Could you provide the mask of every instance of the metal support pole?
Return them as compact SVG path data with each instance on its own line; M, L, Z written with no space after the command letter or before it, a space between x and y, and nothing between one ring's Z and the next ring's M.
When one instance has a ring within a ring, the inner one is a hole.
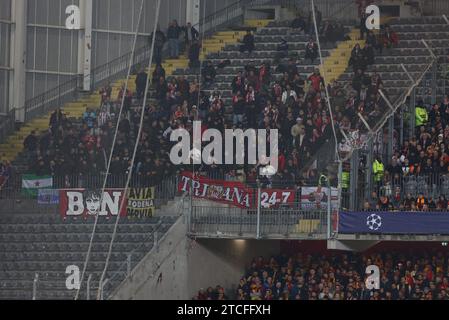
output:
M365 126L367 130L371 133L373 132L373 131L367 122L359 112L358 114L357 114L360 119Z
M339 219L340 209L343 208L343 202L342 204L343 199L342 195L343 177L343 163L340 159L338 162L338 204L337 206L335 220L336 224L336 228L333 233L334 238L338 233L338 223Z
M127 256L127 276L130 276L131 272L131 265L132 259L131 261L132 255L130 252Z
M257 222L256 237L259 241L260 237L260 224L261 206L261 190L260 181L258 178L257 183Z
M436 56L430 47L424 39L421 39L421 41L427 49L431 55L434 60L437 60L437 57Z
M410 131L409 136L410 138L414 136L415 134L415 127L416 121L415 117L416 99L416 89L413 89L410 95L409 117L409 124L410 128L409 129Z
M401 145L404 141L404 108L404 104L402 104L400 108L400 133L399 142Z
M432 74L431 86L432 88L431 103L433 106L436 102L437 94L437 75L438 69L436 60L432 65Z
M328 190L328 196L327 215L327 239L330 240L331 238L331 222L332 206L331 207L332 200L332 190L329 179L327 176L326 178Z
M107 283L108 283L109 279L107 279L102 283L100 285L100 300L104 300L104 288Z
M90 285L92 278L92 274L89 274L87 281L86 287L87 285L86 291L87 289L86 294L86 300L90 300Z
M415 80L405 67L404 64L401 64L401 66L404 71L407 75L408 77L412 82L413 83L415 83Z
M342 208L343 207L342 200L342 195L343 177L343 163L340 159L340 161L338 161L338 208Z
M365 195L365 199L369 199L373 190L372 168L373 164L373 141L371 138L368 143L368 152L366 158L366 168L365 172L366 176L366 181L365 186L366 184Z
M393 150L394 128L394 112L390 117L388 121L388 144L387 157L389 161L386 163L389 163L391 159L393 154Z
M446 94L446 88L447 82L446 84L447 78L448 68L448 64L442 64L442 74L440 76L443 80L443 99Z
M154 240L154 246L157 250L158 244L158 233L156 230L154 233L154 238L153 236Z
M379 92L381 96L386 103L390 108L393 113L395 112L395 108L391 103L386 97L382 91L380 89Z
M354 150L351 160L350 182L350 210L356 210L357 196L358 173L359 165L359 150Z
M449 24L449 21L446 15L444 13L442 16L446 23Z
M37 274L36 272L33 282L33 295L32 300L37 300L37 286L39 278L38 272Z
M25 104L26 75L27 37L27 19L28 1L24 0L11 1L11 18L12 22L11 26L10 47L10 51L4 53L10 57L10 64L14 71L10 73L9 80L11 88L9 94L10 105L8 107L7 111L15 109L15 117L18 122L25 122L30 115L26 113ZM4 42L2 37L2 47Z

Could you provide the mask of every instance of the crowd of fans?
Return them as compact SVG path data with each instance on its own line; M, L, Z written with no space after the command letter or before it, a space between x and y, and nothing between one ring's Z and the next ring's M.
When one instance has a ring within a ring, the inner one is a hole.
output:
M370 200L363 205L366 210L375 209L387 209L421 211L437 211L449 209L448 193L449 189L449 97L445 96L444 100L439 104L426 107L420 100L416 109L416 124L415 135L406 140L397 149L388 163L383 164L379 156L373 165L374 176L377 192L374 192ZM414 189L407 192L403 191L408 187ZM414 186L412 181L416 181Z
M135 95L129 90L125 91L123 86L115 98L111 97L112 88L108 85L100 90L102 101L101 107L97 109L89 109L83 114L81 126L72 124L60 109L51 114L50 129L38 137L36 132L32 132L24 141L24 146L27 153L30 166L30 172L40 176L46 175L61 176L90 175L98 175L104 172L107 166L116 126L118 121L118 132L109 172L111 176L123 177L130 169L134 144L140 121L140 110ZM164 125L152 116L157 113L155 106L147 106L145 115L143 131L140 142L141 146L138 150L136 158L135 176L141 178L145 184L155 185L161 182L164 176L170 175L172 170L165 152L168 148L163 148L168 142L162 136ZM119 107L123 99L124 106L121 118L119 120ZM153 148L157 144L162 148ZM138 75L136 82L141 81Z
M169 140L171 131L181 127L190 130L194 120L201 120L205 128L215 128L222 131L228 128L253 128L280 129L280 171L273 180L296 181L303 177L299 177L299 169L308 162L318 146L331 138L330 116L324 103L323 79L317 69L307 80L298 73L297 59L317 59L317 47L312 38L306 48L304 56L280 61L274 68L268 62L258 65L250 63L236 75L231 85L233 95L232 106L225 106L218 90L208 95L204 89L212 89L218 69L227 67L230 61L224 61L215 67L207 60L201 71L201 82L197 80L189 81L182 76L167 78L162 66L159 62L152 75L155 103L146 106L143 130L134 170L135 175L145 177L152 181L159 181L175 170L171 165L168 157L172 144ZM106 167L116 122L119 121L119 131L110 170L111 175L126 173L130 168L133 140L137 135L140 111L139 104L144 93L147 76L141 69L136 78L136 93L121 90L117 97L111 97L112 88L108 86L101 89L102 103L100 109L88 110L83 116L81 129L74 126L59 109L54 112L50 121L50 130L40 135L35 132L25 139L24 145L27 152L31 171L39 175L50 174L94 174L103 171ZM256 179L257 166L233 167L208 166L202 170L215 177L239 179L244 176L248 182ZM196 50L198 33L190 26L181 30L174 20L167 33L171 56L176 56L177 50L172 48L175 31L185 30L189 53ZM250 31L242 42L242 51L253 51L254 37ZM155 42L162 45L165 41L163 31L157 30ZM119 106L124 96L124 111L121 119L117 119ZM275 67L283 76L277 80L270 74Z
M304 255L300 253L293 256L282 255L267 259L260 257L254 259L237 286L237 289L230 298L238 300L449 300L449 255L445 252L404 254L395 252L369 254L355 254ZM206 290L200 290L194 300L226 300L225 290L218 285L215 289L211 287ZM375 265L380 268L380 289L368 289L365 282L367 277L366 266Z
M375 52L396 45L399 38L388 25L377 37L370 31L366 32L367 43L363 49L357 44L352 51L349 63L355 72L351 83L344 85L338 81L328 84L334 118L330 117L327 105L323 78L318 69L305 79L298 71L298 59L305 59L313 64L317 58L317 46L312 37L306 45L303 57L288 57L288 43L282 38L277 50L282 53L280 60L262 62L259 66L252 61L237 73L230 84L232 92L232 105L226 106L219 91L213 89L217 71L228 66L230 61L223 61L217 66L206 60L201 70L201 81L196 79L189 81L183 76L168 78L160 62L163 44L169 39L170 57L179 54L174 40L183 33L191 64L199 68L199 33L189 24L182 29L173 20L166 35L159 28L156 34L156 67L151 76L154 102L146 106L141 138L133 172L146 183L155 184L183 167L174 167L168 157L173 144L169 139L172 131L178 128L192 129L192 121L202 120L203 129L214 128L219 130L256 128L279 131L279 169L277 174L263 181L273 187L316 184L318 173L313 170L306 172L301 171L313 158L317 151L329 142L333 143L332 120L337 132L365 128L356 113L359 113L371 123L383 116L382 109L384 103L378 91L383 87L382 78L375 72L368 74L366 68L374 63ZM111 97L112 89L109 84L100 90L101 106L97 109L89 109L84 113L81 127L74 125L59 109L51 115L49 131L40 133L32 132L24 141L31 172L38 175L94 175L103 172L106 168L117 122L119 122L117 140L110 168L111 175L124 175L130 169L133 146L139 127L142 100L148 76L142 68L136 77L136 93L121 89L117 97ZM435 176L448 170L449 102L447 97L441 105L435 105L429 112L429 120L410 141L406 141L401 150L397 150L390 165L374 174L378 187L374 196L364 203L364 210L397 209L418 210L447 209L447 198L419 200L410 195L404 200L403 186L396 183L405 175L426 173ZM253 184L257 178L257 166L204 166L196 169L213 178L244 181ZM321 22L319 13L317 18L321 37L332 42L345 39L344 29L339 23ZM313 29L311 17L307 21L299 16L292 22L291 27L307 34ZM249 31L242 41L241 52L254 50L254 35ZM118 109L124 99L123 116L118 120ZM273 76L272 71L281 74L280 79Z

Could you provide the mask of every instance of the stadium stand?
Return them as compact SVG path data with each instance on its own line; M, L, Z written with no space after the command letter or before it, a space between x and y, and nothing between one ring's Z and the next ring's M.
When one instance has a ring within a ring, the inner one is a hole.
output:
M306 60L304 48L310 37L297 33L288 26L291 22L283 23L263 21L259 25L266 25L255 33L255 51L250 54L239 52L239 45L216 44L214 37L204 44L204 51L214 68L224 61L229 60L230 66L219 68L213 84L210 88L201 87L204 96L199 100L198 114L193 106L197 104L199 85L196 73L197 69L179 69L179 64L186 64L185 60L180 60L176 66L169 62L161 67L167 75L172 70L165 70L164 66L174 68L178 66L173 75L178 77L167 77L167 81L156 85L153 95L158 101L159 106L149 106L146 124L152 123L151 128L145 127L145 133L151 136L154 131L159 132L160 141L142 141L145 147L138 151L140 155L147 154L159 159L165 172L154 170L162 176L170 175L169 162L164 154L169 151L170 145L166 134L181 124L188 125L190 121L198 119L207 121L207 126L212 127L217 125L250 127L263 125L264 118L260 116L255 119L253 112L245 112L246 123L233 122L231 98L236 99L236 93L232 96L232 90L222 90L232 87L231 82L238 72L253 69L258 72L252 74L246 71L242 80L242 89L247 91L248 84L253 84L255 94L252 102L247 100L250 95L241 93L246 105L243 109L252 110L262 110L267 99L276 104L263 111L270 122L270 126L281 126L285 136L286 154L291 148L292 125L305 125L308 141L300 148L312 149L319 145L317 141L323 134L319 131L325 131L325 140L330 138L329 119L323 130L319 125L330 115L323 109L323 115L317 111L313 111L310 106L302 112L298 112L293 104L292 119L304 117L306 112L314 113L314 124L307 119L282 123L277 115L288 113L280 104L278 95L285 94L288 85L295 86L295 94L305 97L290 102L302 104L314 98L316 93L312 91L305 95L302 85L318 65L318 59L310 66ZM112 85L101 90L109 93L101 108L87 108L80 118L70 120L62 114L58 123L51 125L52 120L57 118L57 112L50 116L50 126L62 127L62 132L53 129L38 138L40 149L35 142L30 147L34 157L28 165L27 172L54 175L58 172L69 174L97 174L104 169L104 161L103 148L107 152L111 142L115 119L112 115L117 114L116 105L121 96L120 90ZM124 147L130 145L131 138L136 135L139 108L136 108L139 100L134 98L130 100L129 119L121 119L120 132L117 153L112 166L114 174L124 173L128 167L125 159L129 158L130 150ZM277 57L277 37L287 32L292 35L284 37L294 58L280 58L273 67L271 60ZM335 43L329 42L322 55L347 53L356 40L349 40L337 48ZM266 74L263 87L258 79L262 62L266 62ZM298 169L307 159L292 159ZM145 175L146 166L142 165L141 170L136 170L138 175ZM233 32L230 36L230 42L241 33ZM223 41L222 36L230 34L219 33L217 37ZM135 85L128 87L132 96ZM161 180L152 179L152 184L157 184ZM336 57L330 57L331 63L335 62ZM284 74L283 70L289 72L288 79ZM85 158L84 162L79 163L78 158ZM217 53L212 52L221 48L225 49ZM336 78L340 69L336 69L337 74L331 74ZM356 31L351 31L351 36L355 37ZM337 39L343 39L343 35L338 34ZM96 167L86 165L95 162ZM214 100L220 101L215 108ZM80 144L79 148L68 148ZM278 90L276 84L281 84ZM167 100L167 94L172 95ZM311 154L313 150L305 152ZM299 77L295 78L296 71Z
M74 292L66 289L67 265L83 265L93 226L93 219L61 217L56 206L36 206L36 196L25 196L25 176L52 177L52 189L100 189L106 176L106 188L124 188L127 172L133 171L130 188L156 188L155 213L152 217L123 218L118 227L103 293L107 299L146 255L154 250L158 240L178 221L181 209L165 212L169 200L178 201L177 184L180 172L192 170L191 166L174 166L168 157L171 149L170 133L179 128L192 129L192 122L202 120L204 129L278 129L280 133L279 173L262 179L257 172L259 165L231 166L202 165L193 167L198 176L228 182L241 182L255 191L261 179L263 189L292 189L295 204L258 208L262 218L256 216L256 208L231 208L198 201L200 217L188 226L190 234L213 231L219 237L238 229L243 236L264 233L285 239L292 235L304 239L329 237L337 228L339 210L350 206L333 206L333 189L340 182L344 197L349 191L349 177L366 173L348 169L350 161L359 161L372 173L368 182L356 192L372 195L352 205L354 211L447 212L449 205L449 101L445 89L446 79L437 79L431 92L429 84L431 49L439 63L448 57L449 23L439 17L391 18L379 30L360 40L360 31L353 20L325 20L318 25L321 43L322 66L311 20L298 17L294 20L250 19L242 26L208 34L204 41L188 26L181 33L192 31L192 40L186 41L187 50L178 56L169 39L170 59L161 56L163 46L157 45L156 63L148 70L141 64L134 65L126 93L123 79L103 83L92 92L26 122L0 146L0 299L74 299ZM201 300L381 300L443 300L449 297L447 254L439 252L434 255L405 255L400 252L371 254L296 255L254 259L235 290L221 287L202 289L194 299ZM408 75L416 80L423 77L415 91L416 104L411 112L416 120L410 134L396 139L392 155L386 154L385 148L362 150L373 155L373 163L363 163L368 157L350 160L353 150L346 139L355 133L360 137L385 128L385 121L394 112L381 96L380 89L395 107L413 84ZM115 219L100 217L87 273L94 293L104 267ZM381 266L381 290L371 291L364 289L364 267L373 262ZM138 135L142 100L148 76L152 81L149 103L144 107L144 124L135 163L131 161L132 149ZM306 199L310 206L304 209L301 187L318 187ZM339 147L344 173L339 182L335 146ZM172 40L175 29L157 34ZM116 123L118 127L117 145L111 150ZM330 195L323 192L322 177L327 179ZM124 96L124 115L118 119L118 110ZM111 169L106 174L107 160L112 151ZM330 111L326 100L325 84L330 94ZM86 292L82 291L80 299L93 299ZM321 208L325 197L329 212Z
M83 265L92 229L93 220L71 218L63 220L60 216L52 214L7 214L1 213L0 221L0 299L32 300L33 294L33 280L38 273L38 300L65 300L74 298L74 292L67 290L65 283L67 266L74 265ZM155 234L162 236L176 220L176 217L153 217L130 220L120 223L108 273L108 280L104 293L106 298L112 291L126 276L129 268L133 268L151 250L154 243ZM91 300L95 298L96 288L93 284L98 282L104 263L114 224L114 219L100 220L92 249L92 261L86 272L92 275L92 295ZM131 253L130 266L126 263L129 253ZM86 299L84 290L81 299Z
M383 249L376 252L364 253L328 253L324 255L304 253L293 255L284 254L279 256L265 257L255 257L248 266L243 276L233 290L219 286L200 289L194 300L320 300L449 300L448 290L449 282L447 275L447 262L448 256L446 251L434 250L427 253L405 253L407 250L385 252ZM380 266L380 288L371 290L366 287L365 280L365 268L373 264Z

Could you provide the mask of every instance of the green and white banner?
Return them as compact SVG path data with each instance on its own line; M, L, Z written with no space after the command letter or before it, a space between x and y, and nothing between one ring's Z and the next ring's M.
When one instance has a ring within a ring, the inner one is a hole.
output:
M39 188L40 189L51 189L53 185L53 180L52 176L45 176L27 175L23 175L22 182L22 192L27 195L34 197L37 197Z

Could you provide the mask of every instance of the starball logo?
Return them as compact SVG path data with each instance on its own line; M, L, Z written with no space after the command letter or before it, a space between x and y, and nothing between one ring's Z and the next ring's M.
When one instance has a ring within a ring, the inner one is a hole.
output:
M236 130L226 129L223 140L222 133L216 129L208 129L202 132L202 128L201 121L193 121L193 141L189 131L185 129L177 129L172 132L170 138L171 142L178 142L172 149L170 153L170 160L175 165L199 165L203 164L208 165L246 165L261 165L260 172L261 175L272 175L276 173L278 169L278 129L260 129ZM267 155L267 142L269 145L269 155ZM208 144L202 149L203 142ZM247 143L246 153L245 151L245 139ZM244 162L247 157L247 163Z

